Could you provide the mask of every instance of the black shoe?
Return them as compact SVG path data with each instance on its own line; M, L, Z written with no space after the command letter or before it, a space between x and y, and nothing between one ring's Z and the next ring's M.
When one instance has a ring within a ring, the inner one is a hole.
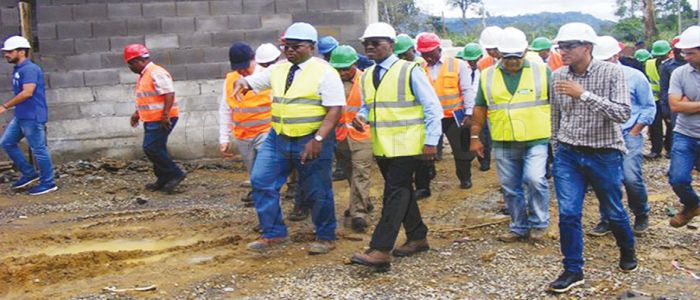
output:
M611 231L607 222L599 222L594 229L592 229L589 233L590 235L600 237L604 236L610 233Z
M295 207L292 212L288 215L287 219L290 221L301 221L306 219L309 215L309 209L297 207Z
M575 273L567 271L564 271L556 280L549 284L549 291L556 293L563 293L568 291L572 288L578 286L583 285L585 281L584 280L583 273Z
M252 191L249 191L245 196L241 198L241 201L247 204L247 203L251 203L253 202Z
M363 218L357 217L352 219L351 225L351 229L355 232L361 233L365 232L368 226L367 221Z
M169 193L173 193L176 187L186 178L187 174L183 173L182 175L174 178L165 183L162 189L166 192Z
M346 175L341 168L337 167L332 175L333 182L334 181L338 181L347 180L347 176Z
M472 182L469 178L468 180L462 181L460 184L460 188L463 189L470 189L472 186Z
M647 230L649 226L648 215L641 215L635 217L635 221L634 223L633 230L635 234L639 234L643 233Z
M431 195L431 193L429 189L419 189L415 191L415 194L416 200L419 200L430 197Z
M490 170L490 163L484 163L480 164L479 170L483 172L485 172L489 170Z
M638 263L636 257L635 248L620 248L620 258L619 267L621 271L627 273L635 271L638 267Z
M499 210L499 213L503 215L510 215L510 211L507 206L505 206Z
M152 191L157 191L163 188L165 184L159 181L157 181L155 182L146 184L145 187L147 190Z
M643 154L644 158L649 159L657 159L661 157L661 155L660 153L650 152L651 153Z

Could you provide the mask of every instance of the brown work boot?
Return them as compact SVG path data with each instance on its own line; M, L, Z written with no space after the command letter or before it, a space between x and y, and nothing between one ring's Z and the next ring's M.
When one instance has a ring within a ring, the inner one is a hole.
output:
M427 239L421 239L423 240L408 241L401 246L396 248L392 251L392 255L396 257L406 257L411 256L417 253L427 251L430 249Z
M386 270L390 269L390 263L391 259L388 250L387 252L376 250L371 249L361 254L354 254L351 259L352 264L359 264L379 269Z
M251 251L260 252L267 251L285 244L289 239L286 237L278 237L274 238L261 238L256 241L252 242L247 245L247 249Z
M316 240L316 241L310 244L308 248L308 253L311 255L325 254L335 249L335 242L331 240Z
M690 222L694 217L700 215L700 204L697 207L691 208L684 206L683 210L675 215L669 222L670 226L677 228L684 226Z
M523 237L511 231L507 231L509 232L502 234L497 237L498 240L506 243L510 243L518 241L522 239Z
M529 237L531 241L535 242L539 242L543 241L546 236L547 232L547 228L534 228L529 231Z

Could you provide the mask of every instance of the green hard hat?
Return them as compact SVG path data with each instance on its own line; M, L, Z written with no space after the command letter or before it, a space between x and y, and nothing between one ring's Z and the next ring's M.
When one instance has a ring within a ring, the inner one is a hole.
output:
M644 49L638 49L634 54L635 59L640 62L644 62L647 60L652 58L652 56L650 52L648 50Z
M664 40L659 40L655 42L654 42L652 46L652 49L651 54L654 56L663 56L669 53L672 49L669 42Z
M332 51L329 62L332 67L339 69L347 68L351 66L357 62L359 58L355 49L350 46L346 45L341 45Z
M529 48L529 50L536 51L548 50L552 48L552 43L548 38L544 37L537 37L537 38L533 40Z
M404 53L414 46L414 44L413 39L409 36L405 34L401 34L397 36L396 41L394 47L394 54L399 55Z
M465 46L461 52L461 58L462 58L469 61L478 59L479 57L483 55L483 51L481 47L478 43L470 43L466 45Z

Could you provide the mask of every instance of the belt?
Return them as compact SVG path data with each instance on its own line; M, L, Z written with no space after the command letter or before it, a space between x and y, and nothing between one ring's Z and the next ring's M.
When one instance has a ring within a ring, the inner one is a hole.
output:
M616 152L619 152L620 150L612 148L597 148L585 146L579 146L571 145L566 143L562 143L561 142L562 146L566 147L571 150L585 154L608 154Z

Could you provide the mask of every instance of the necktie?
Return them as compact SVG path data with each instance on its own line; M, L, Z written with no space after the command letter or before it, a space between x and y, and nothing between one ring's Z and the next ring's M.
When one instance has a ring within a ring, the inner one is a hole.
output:
M474 83L475 69L472 69L471 72L471 84L473 84Z
M380 72L382 68L378 65L376 65L373 74L373 82L375 89L377 89L380 83L381 79Z
M292 65L287 76L287 78L285 88L285 94L293 82L296 71L299 70L299 66L295 64L293 65Z

